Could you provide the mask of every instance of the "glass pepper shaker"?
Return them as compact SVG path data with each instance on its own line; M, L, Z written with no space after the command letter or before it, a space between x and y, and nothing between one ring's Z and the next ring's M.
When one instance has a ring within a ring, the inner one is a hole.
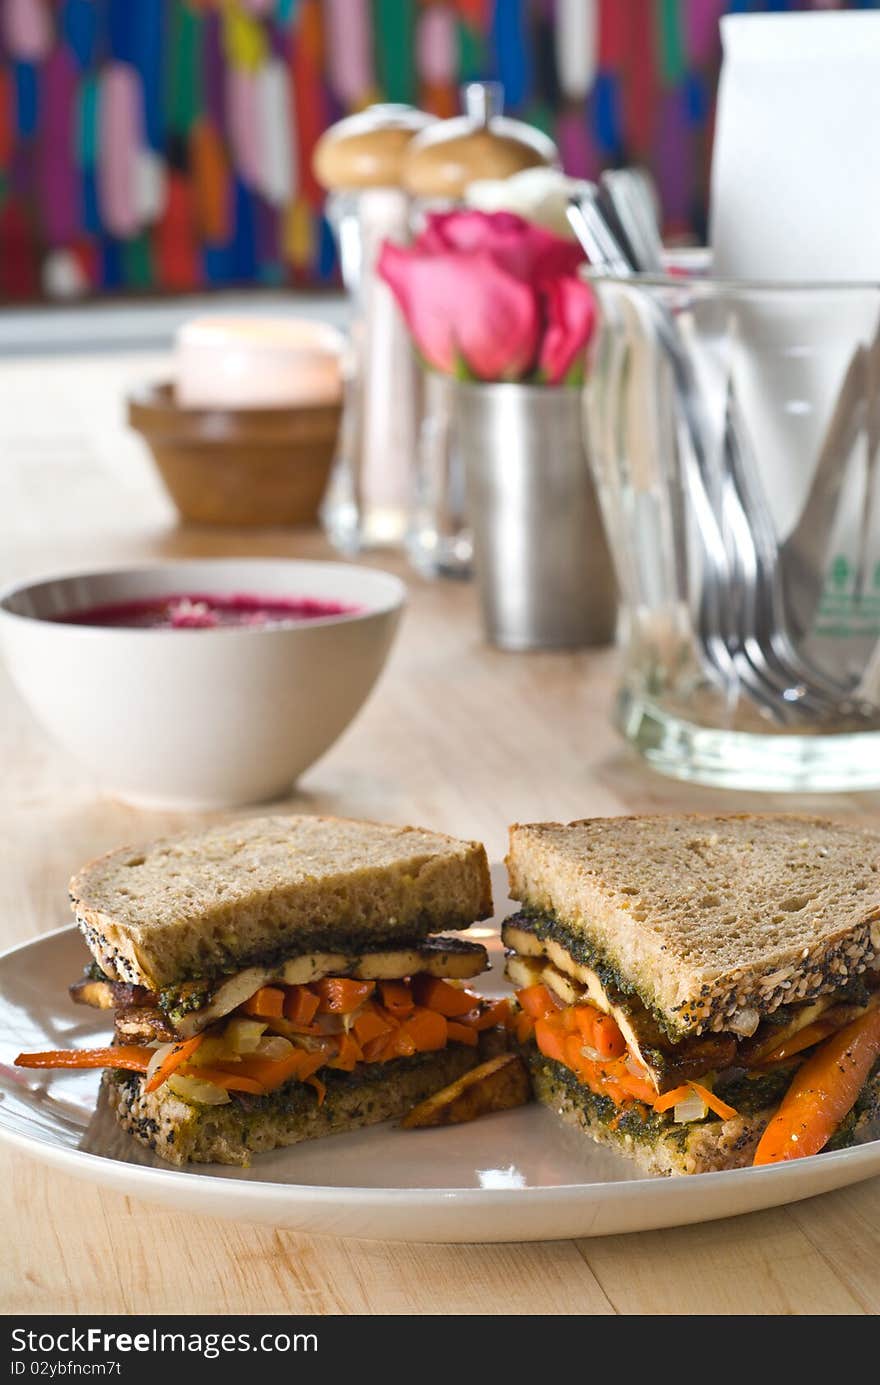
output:
M330 191L326 211L338 243L344 285L351 298L354 313L344 366L344 407L336 458L322 509L322 522L333 545L345 553L403 544L410 519L421 379L405 326L389 289L375 274L375 261L384 239L409 240L410 204L400 180L403 157L412 138L435 120L432 116L405 105L375 105L330 127L317 144L314 155L314 175Z

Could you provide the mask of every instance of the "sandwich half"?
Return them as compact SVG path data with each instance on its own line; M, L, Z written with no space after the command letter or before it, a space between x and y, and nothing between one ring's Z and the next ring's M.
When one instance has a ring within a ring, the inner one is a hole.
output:
M530 1070L536 1096L594 1139L622 1150L654 1174L690 1173L779 1161L880 1136L880 835L806 816L730 816L618 818L512 826L507 860L511 897L523 907L503 924L507 975L517 989L516 1038Z
M71 882L71 905L94 961L70 988L75 1001L113 1012L115 1039L107 1049L18 1056L26 1067L104 1067L106 1092L120 1124L142 1143L177 1165L190 1161L247 1164L254 1153L397 1116L479 1063L481 1047L505 1013L507 1002L486 1002L467 985L489 965L482 945L445 935L492 914L491 886L484 847L430 832L340 819L299 816L248 819L111 853L87 865Z

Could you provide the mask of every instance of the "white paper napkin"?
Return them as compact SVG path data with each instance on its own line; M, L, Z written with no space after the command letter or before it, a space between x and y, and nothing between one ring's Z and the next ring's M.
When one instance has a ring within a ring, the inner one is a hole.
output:
M736 15L722 19L723 61L716 125L710 221L714 273L716 277L789 283L880 281L880 12ZM812 493L817 464L855 349L873 336L877 307L871 293L803 293L794 288L778 294L731 294L729 302L716 304L732 343L729 369L779 541L795 535ZM844 463L839 501L826 529L824 564L827 573L843 560L852 572L865 500L865 439L861 437ZM848 633L862 608L848 609L849 581L837 626ZM869 545L872 565L880 558L875 532Z
M711 191L711 236L716 274L767 279L880 280L880 12L730 15L721 21L724 60L719 91Z

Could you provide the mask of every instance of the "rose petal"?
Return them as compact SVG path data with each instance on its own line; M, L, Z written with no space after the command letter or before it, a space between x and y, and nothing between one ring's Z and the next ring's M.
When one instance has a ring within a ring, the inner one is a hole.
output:
M596 319L596 307L593 291L586 282L571 275L544 282L542 289L546 324L541 344L538 367L540 373L550 385L562 382L579 356L583 353L593 331Z
M385 242L378 261L378 272L393 290L419 351L433 367L453 374L460 360L477 377L486 381L521 378L534 364L541 327L537 294L499 266L485 251L430 253L418 247L407 249Z
M536 285L545 279L575 272L585 257L578 243L559 236L513 213L504 211L488 213L477 210L456 210L449 212L428 214L425 227L415 243L419 249L436 253L443 250L468 252L487 251L497 264L522 281Z

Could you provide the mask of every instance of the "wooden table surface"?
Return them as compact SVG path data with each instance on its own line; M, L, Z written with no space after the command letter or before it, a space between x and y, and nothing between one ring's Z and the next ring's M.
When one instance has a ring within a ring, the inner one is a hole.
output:
M880 1179L779 1210L693 1227L628 1236L555 1243L449 1247L346 1242L178 1214L59 1175L0 1147L1 1312L18 1313L282 1312L447 1314L500 1313L678 1313L855 1314L880 1311ZM507 822L631 812L793 806L790 801L686 787L654 776L623 747L607 723L616 669L613 651L507 656L481 645L471 586L411 581L411 602L390 664L367 708L329 754L303 778L289 808L416 823L484 841L494 860L503 854ZM122 394L128 384L159 373L161 358L115 354L0 365L0 581L85 565L187 555L324 556L326 547L317 535L196 531L179 528L139 443L124 429ZM192 824L197 818L136 811L101 795L76 764L45 740L0 671L0 947L31 938L67 922L66 881L80 862L112 846ZM877 819L880 796L835 796L795 804ZM404 572L401 562L384 556L383 565Z

